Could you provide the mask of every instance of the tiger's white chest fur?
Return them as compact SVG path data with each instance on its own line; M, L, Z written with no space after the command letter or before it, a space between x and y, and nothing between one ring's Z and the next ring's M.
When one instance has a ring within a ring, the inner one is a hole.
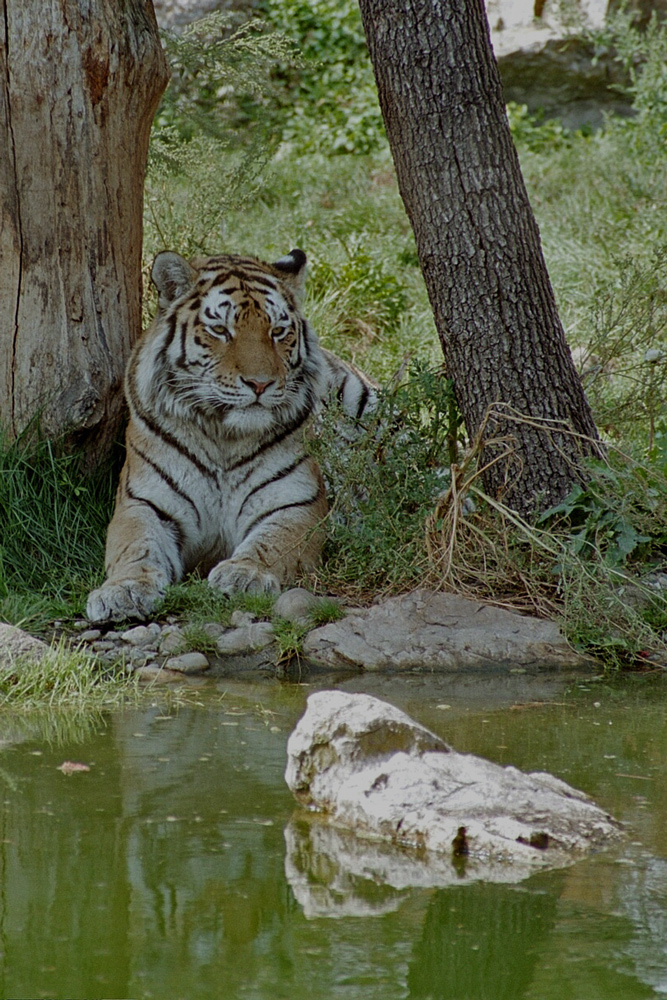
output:
M322 541L322 522L327 508L321 473L303 446L311 414L334 392L353 416L359 418L375 401L375 385L354 368L324 350L297 306L305 269L305 255L296 250L272 266L250 258L227 256L207 259L193 267L174 253L159 254L152 273L160 295L160 313L133 352L126 376L126 393L130 409L126 456L107 542L107 581L89 596L88 616L95 621L148 615L168 586L196 567L209 571L209 583L227 593L236 590L276 590L316 564Z

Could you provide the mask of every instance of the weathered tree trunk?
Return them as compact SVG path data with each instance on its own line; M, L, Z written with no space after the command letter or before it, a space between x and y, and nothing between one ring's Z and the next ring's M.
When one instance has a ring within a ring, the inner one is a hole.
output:
M487 439L497 433L513 435L513 463L495 463L485 473L486 488L526 515L563 498L579 474L580 454L596 450L596 445L571 435L542 430L536 425L545 420L596 440L597 432L561 326L540 245L539 233L527 196L506 117L501 82L490 42L483 0L359 0L379 92L380 102L398 177L399 188L415 234L418 253L445 358L469 435L477 434L490 404L508 405L526 418L525 422L494 420L488 426ZM484 457L487 461L499 451L487 447Z
M104 454L117 432L122 410L121 377L132 344L140 332L142 217L143 190L149 134L153 116L169 77L150 0L0 0L0 425L15 437L37 416L49 438L71 433L93 462Z

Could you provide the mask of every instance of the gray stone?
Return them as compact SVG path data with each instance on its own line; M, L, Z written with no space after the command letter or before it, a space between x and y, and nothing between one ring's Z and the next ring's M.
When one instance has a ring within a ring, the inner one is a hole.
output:
M125 660L124 654L120 653L117 649L113 650L95 654L98 660L104 663L111 664L115 664L119 662L124 662Z
M301 805L323 814L334 826L352 831L366 840L384 841L387 845L420 849L421 861L410 855L406 867L401 850L385 851L381 859L368 857L369 866L378 868L379 878L396 886L459 883L467 880L518 881L540 868L566 865L590 850L602 848L622 837L620 825L582 793L549 773L527 773L468 754L459 754L396 707L368 695L324 690L309 697L307 710L288 740L286 782ZM311 855L312 844L298 855L317 870L347 869L345 864L362 865L366 844L354 845L350 859L331 864Z
M155 629L147 626L140 625L129 629L122 634L122 640L127 643L133 646L147 646L155 641L156 635ZM157 626L157 634L159 634L159 626Z
M505 100L527 105L530 111L543 110L546 116L559 118L569 129L588 125L596 128L603 125L603 111L625 114L630 112L630 101L618 92L617 85L626 80L621 64L614 59L614 52L597 52L593 42L584 36L586 31L603 27L607 9L607 0L579 0L566 6L547 2L538 17L534 0L486 0L492 43L502 78Z
M270 622L257 622L248 626L231 630L224 633L217 641L218 652L222 655L235 655L262 650L272 643L274 638L274 629Z
M203 654L199 652L190 652L168 658L164 665L165 669L176 671L186 674L195 673L209 669L210 665L207 657Z
M12 668L19 659L32 660L39 660L49 649L48 645L17 627L9 624L0 623L0 669L7 670Z
M91 651L96 654L106 653L110 651L114 651L120 655L119 645L112 640L102 639L92 643Z
M181 628L173 625L168 625L162 630L162 634L159 645L159 650L161 655L173 655L183 651L185 644L185 640Z
M102 634L99 629L90 629L82 632L79 636L79 641L88 643L100 638Z
M322 600L304 588L292 588L282 593L275 602L273 611L274 615L303 624L308 624L310 614Z
M216 622L212 623L206 623L201 626L205 634L215 641L225 633L226 629L222 624Z
M311 631L304 640L304 655L313 662L327 667L346 668L448 671L490 669L505 671L518 668L552 669L559 668L590 668L594 661L574 651L561 634L556 624L477 602L452 594L419 590L384 601L368 609L348 615L345 619Z
M154 659L156 655L156 650L150 650L140 647L133 647L129 652L129 660L132 665L137 666L143 665L148 661Z
M232 627L236 628L247 627L254 623L256 620L256 616L250 612L237 609L232 614L230 619Z

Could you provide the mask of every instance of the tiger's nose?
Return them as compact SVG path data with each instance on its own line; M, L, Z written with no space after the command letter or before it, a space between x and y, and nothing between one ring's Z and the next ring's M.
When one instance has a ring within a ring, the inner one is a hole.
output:
M274 384L275 379L265 380L261 380L241 377L243 383L249 386L255 393L258 398L261 396L268 387Z

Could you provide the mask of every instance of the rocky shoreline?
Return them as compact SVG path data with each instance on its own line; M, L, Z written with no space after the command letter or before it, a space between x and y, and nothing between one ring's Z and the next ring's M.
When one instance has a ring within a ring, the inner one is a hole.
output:
M238 676L289 679L313 671L452 674L535 674L558 671L594 670L601 665L570 647L556 624L451 594L422 590L378 601L369 608L344 609L341 620L314 626L314 611L325 600L296 587L281 594L274 605L271 622L244 610L233 611L228 625L213 621L190 627L171 615L163 621L94 628L82 618L59 635L74 649L83 650L106 668L115 667L133 672L140 680L159 683L177 681L191 675ZM18 660L39 657L49 646L13 626L0 626L0 668L8 668ZM279 639L280 622L297 625L296 634L303 637L286 651Z

